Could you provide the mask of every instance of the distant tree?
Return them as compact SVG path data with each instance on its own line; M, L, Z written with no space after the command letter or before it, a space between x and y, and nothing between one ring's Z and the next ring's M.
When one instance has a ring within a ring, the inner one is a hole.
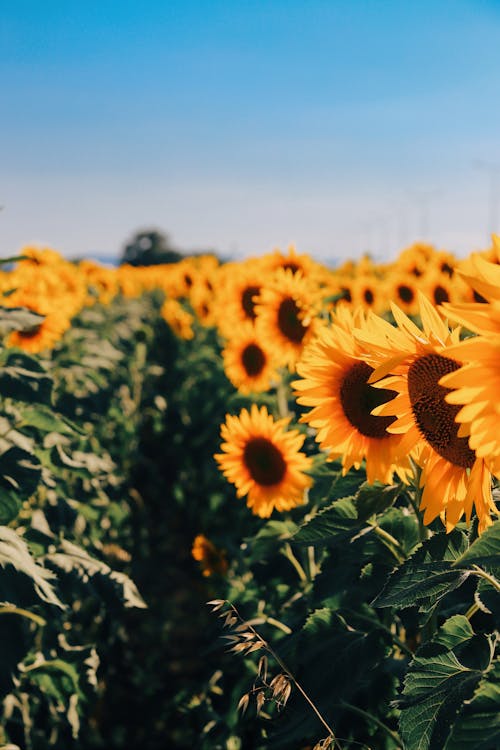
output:
M120 263L136 266L148 266L163 263L175 263L182 259L183 255L171 246L169 236L157 230L151 229L147 229L136 232L132 238L124 247L123 253Z

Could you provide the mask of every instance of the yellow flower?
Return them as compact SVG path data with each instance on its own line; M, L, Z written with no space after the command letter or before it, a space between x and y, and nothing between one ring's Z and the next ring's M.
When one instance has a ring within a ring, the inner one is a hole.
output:
M227 415L225 423L221 427L222 442L221 447L223 452L215 455L215 459L226 478L235 485L238 497L247 497L247 505L255 515L265 518L269 517L274 510L285 511L304 503L306 489L312 485L312 479L305 473L312 467L312 460L300 451L305 438L296 430L287 430L289 419L274 420L264 405L259 409L254 403L249 410L243 409L239 416Z
M228 564L225 551L218 548L203 534L198 534L194 539L191 552L193 558L200 563L202 573L206 578L214 574L225 575L228 569Z
M177 299L166 299L161 308L161 315L165 321L176 335L180 338L187 340L194 338L194 332L192 327L194 322L194 316L187 311Z
M273 360L272 352L269 346L264 345L251 324L247 323L241 326L225 347L222 353L224 368L227 377L231 382L241 393L246 394L253 392L261 392L269 390L273 382L277 382L279 378Z
M395 393L374 388L368 381L374 369L363 360L363 349L353 337L351 331L356 326L362 325L364 319L361 313L352 314L347 307L340 306L331 327L323 328L319 335L306 349L296 369L301 378L292 384L296 392L298 403L313 408L300 419L307 422L317 430L316 438L322 449L328 452L330 459L341 458L344 475L353 465L358 469L365 458L368 482L372 483L378 480L390 484L395 471L404 479L409 471L409 464L402 458L396 458L397 449L401 436L389 434L387 429L395 417L381 417L372 415L373 408L391 399Z
M289 270L280 269L270 281L261 290L256 308L257 317L256 322L257 330L263 341L273 348L279 364L293 369L305 346L314 336L321 326L316 307L318 295L317 287L311 284L299 274L294 274Z
M464 514L468 523L474 506L479 519L479 530L483 531L491 523L490 512L495 510L491 490L491 475L482 458L476 456L460 432L456 418L459 407L449 403L447 399L449 389L440 384L442 377L459 369L462 363L456 356L456 346L453 350L454 356L448 356L448 348L458 343L460 329L449 330L435 309L423 295L419 294L422 331L400 309L393 305L393 313L397 323L396 329L382 319L372 316L370 329L363 329L354 333L370 351L370 360L375 369L371 379L375 386L393 390L397 394L394 399L376 408L373 413L379 416L396 418L387 428L389 432L403 436L399 448L406 455L412 455L422 468L420 483L423 491L420 508L424 511L424 523L428 524L440 515L449 532Z
M456 421L461 424L460 434L469 436L469 445L475 452L478 457L483 458L489 469L500 479L500 437L499 424L500 410L498 396L500 389L500 335L473 337L465 340L449 350L450 355L457 356L463 364L460 368L445 376L440 381L442 385L453 390L447 394L446 400L457 407Z

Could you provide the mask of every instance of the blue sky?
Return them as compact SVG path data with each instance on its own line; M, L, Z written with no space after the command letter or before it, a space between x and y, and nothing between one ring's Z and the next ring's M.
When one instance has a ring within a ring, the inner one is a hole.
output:
M461 254L489 244L489 235L500 218L500 2L490 0L414 1L307 0L175 0L132 2L125 0L1 0L0 27L0 206L0 255L9 255L28 242L51 245L67 255L117 255L136 228L157 227L169 233L175 245L186 250L213 249L240 257L290 245L323 259L358 256L367 249L379 258L393 258L399 248L421 238Z

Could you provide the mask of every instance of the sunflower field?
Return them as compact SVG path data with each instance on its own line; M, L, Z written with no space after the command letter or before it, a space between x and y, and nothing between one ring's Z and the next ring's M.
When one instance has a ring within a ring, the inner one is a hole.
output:
M368 255L331 269L292 248L228 263L209 253L158 266L108 268L91 261L70 262L51 249L29 247L0 266L0 352L0 750L74 750L194 748L206 750L496 750L500 745L499 593L500 589L500 237L493 236L492 246L462 259L421 242L404 249L393 263L377 264Z

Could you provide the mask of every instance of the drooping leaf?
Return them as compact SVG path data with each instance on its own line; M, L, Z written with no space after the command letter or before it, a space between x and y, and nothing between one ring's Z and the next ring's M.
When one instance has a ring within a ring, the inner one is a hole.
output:
M57 596L50 581L55 578L54 573L46 568L42 567L30 554L27 544L14 530L7 527L0 527L0 565L4 568L10 565L17 571L29 578L37 595L45 602L64 608L64 606Z
M0 455L0 492L3 487L16 493L21 500L26 499L31 496L37 487L41 476L41 466L36 456L18 447L12 447Z
M135 584L127 575L119 571L114 571L106 564L92 557L83 549L65 539L61 539L59 551L46 554L44 559L47 564L67 573L74 573L85 582L90 581L94 578L103 586L108 585L108 589L118 594L125 607L147 608L146 604L139 593Z
M22 401L46 404L50 406L52 400L53 380L36 359L16 350L8 350L3 355L0 364L0 392L2 396Z

